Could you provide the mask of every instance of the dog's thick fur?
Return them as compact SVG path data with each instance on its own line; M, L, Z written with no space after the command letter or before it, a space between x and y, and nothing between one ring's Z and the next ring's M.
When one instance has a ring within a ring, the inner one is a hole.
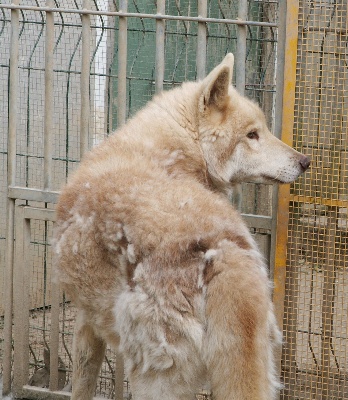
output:
M92 398L106 343L114 344L123 354L134 400L189 400L205 381L209 381L215 400L270 400L275 398L277 383L273 363L273 348L280 340L274 317L270 295L270 284L262 257L246 226L225 195L235 183L250 180L261 182L291 182L309 166L308 159L275 138L267 129L264 116L256 104L239 95L230 84L234 57L230 53L203 81L184 84L179 88L160 94L123 127L87 155L79 168L62 192L58 206L54 245L56 270L61 284L78 309L74 341L73 400L88 400Z

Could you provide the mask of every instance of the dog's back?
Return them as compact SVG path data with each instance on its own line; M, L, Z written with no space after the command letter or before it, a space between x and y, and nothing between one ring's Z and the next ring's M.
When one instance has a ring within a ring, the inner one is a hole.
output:
M273 316L268 277L262 258L248 230L224 194L236 182L252 178L263 181L275 180L285 182L295 179L308 165L307 159L273 137L266 128L263 115L256 105L238 95L230 85L233 57L229 55L203 82L185 84L182 88L160 95L120 130L90 153L62 192L58 206L54 248L56 269L62 285L79 310L74 339L73 399L91 399L107 342L119 347L124 356L134 400L190 399L204 381L209 380L216 400L268 400L274 398L277 384L273 366L273 346L280 339ZM264 159L269 147L278 153L265 165Z

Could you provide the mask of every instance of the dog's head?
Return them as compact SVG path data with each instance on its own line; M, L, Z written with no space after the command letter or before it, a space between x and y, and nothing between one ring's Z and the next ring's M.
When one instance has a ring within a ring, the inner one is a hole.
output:
M231 79L233 70L234 58L232 54L227 54L223 61L201 82L201 92L198 105L199 137L209 172L213 180L218 184L232 184L247 181L263 183L271 182L288 183L293 181L309 167L310 162L309 158L291 148L271 134L266 124L265 116L259 107L252 101L240 95L231 84Z

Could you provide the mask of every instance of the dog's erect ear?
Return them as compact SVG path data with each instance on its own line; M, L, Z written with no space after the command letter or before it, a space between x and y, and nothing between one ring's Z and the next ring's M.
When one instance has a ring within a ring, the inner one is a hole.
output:
M231 82L233 70L234 58L233 53L228 53L220 64L211 71L209 75L203 80L202 85L203 89L202 94L200 98L199 105L200 112L204 112L209 106L214 105L219 108L223 108L226 102L228 95L228 89Z

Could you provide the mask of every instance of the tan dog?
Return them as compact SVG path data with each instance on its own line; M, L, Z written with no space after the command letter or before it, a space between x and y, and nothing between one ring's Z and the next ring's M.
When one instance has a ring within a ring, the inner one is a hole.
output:
M62 192L58 206L54 245L56 269L62 286L78 308L74 344L73 400L88 400L92 398L106 343L116 346L123 354L134 400L191 400L204 382L209 381L215 400L268 400L276 398L277 384L273 363L273 346L280 341L272 309L270 285L263 259L245 224L224 195L234 183L252 179L261 182L291 182L309 166L309 160L271 135L266 126L264 115L257 105L238 94L230 84L233 66L233 55L229 54L202 82L185 83L179 88L160 94L123 127L86 156L78 170Z

